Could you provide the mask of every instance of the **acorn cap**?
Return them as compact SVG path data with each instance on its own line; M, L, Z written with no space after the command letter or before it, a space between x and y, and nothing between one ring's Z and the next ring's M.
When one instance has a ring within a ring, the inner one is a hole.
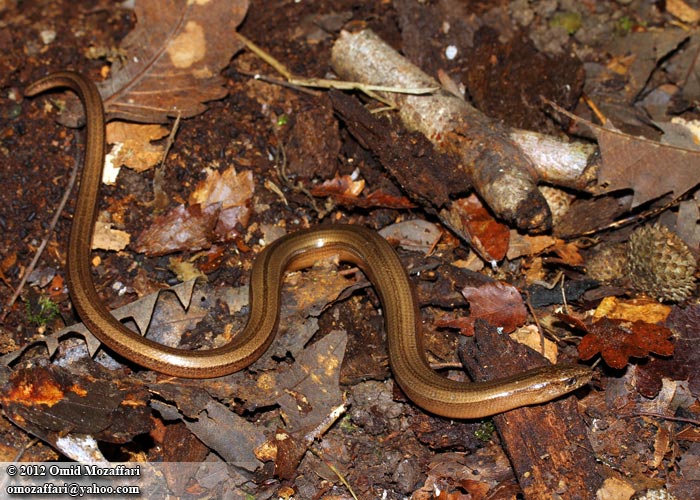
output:
M689 297L695 289L694 275L697 265L696 259L688 246L675 234L662 225L657 224L640 227L631 235L627 245L627 264L626 269L633 288L639 292L644 293L661 301L680 301Z

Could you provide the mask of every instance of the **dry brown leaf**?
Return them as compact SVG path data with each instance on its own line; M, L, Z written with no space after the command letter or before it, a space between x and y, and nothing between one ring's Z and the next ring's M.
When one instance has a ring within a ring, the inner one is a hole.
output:
M617 319L631 321L645 321L648 323L661 323L665 322L672 309L669 305L662 304L655 300L642 298L629 300L621 300L614 297L605 297L598 306L593 315L594 322L606 316L611 319Z
M680 195L700 182L700 152L667 145L640 137L632 136L596 125L554 105L556 110L591 130L598 140L602 160L599 168L597 181L600 192L609 192L627 189L632 189L634 193L631 207L634 207L669 193L675 197Z
M95 225L95 230L92 243L92 248L111 251L119 251L124 249L130 242L130 236L127 232L113 228L111 223L98 221Z
M107 143L121 145L113 161L117 165L123 165L138 172L147 170L159 164L163 157L164 148L160 145L155 145L151 143L168 135L169 131L160 125L145 125L120 122L113 122L106 125Z
M163 255L179 251L195 251L210 247L213 240L213 234L218 218L220 207L213 205L203 208L199 205L194 205L188 208L181 204L167 214L157 217L150 226L143 231L137 239L135 249L139 252L151 256Z
M548 235L542 235L534 236L521 234L517 231L511 229L510 234L510 244L509 244L506 257L511 261L519 257L524 256L536 255L541 253L549 248L557 242L557 239Z
M542 334L536 325L527 325L517 329L515 332L510 334L511 338L524 345L541 354L553 364L557 362L558 354L558 347L556 343L549 340L550 339L543 338Z
M207 178L199 184L189 198L189 206L180 205L166 214L156 218L151 225L140 234L136 243L136 250L149 255L163 255L179 251L196 251L209 248L216 242L231 241L239 236L238 227L247 227L251 212L248 204L252 196L254 188L252 172L248 171L237 173L233 167L223 172L209 171Z
M310 189L311 194L316 197L330 197L336 202L347 206L367 208L383 207L388 208L411 208L415 206L407 197L398 197L384 192L380 190L372 192L364 197L359 197L365 186L365 180L353 180L351 176L340 176L336 175L333 179L326 181L319 185L315 186Z
M190 196L188 201L190 205L199 204L206 206L218 203L225 209L235 206L241 206L247 203L250 199L254 191L254 187L253 176L251 171L236 172L235 168L229 168L221 172L213 170L208 171L206 179L199 183Z
M598 183L606 192L624 189L634 189L632 208L670 192L675 198L700 182L700 168L693 168L700 165L700 152L683 149L632 136L600 127L592 126L601 151L602 160L598 177Z
M352 176L346 175L341 176L336 174L334 178L325 181L313 187L311 191L314 196L329 196L338 195L350 198L355 198L359 196L364 189L365 185L364 179L355 180Z
M386 239L391 243L408 250L420 252L427 254L433 251L438 242L442 237L442 232L439 226L427 221L420 219L412 219L414 220L405 221L390 225L385 227L379 231L380 235Z
M180 116L184 118L195 116L206 109L205 102L222 98L226 95L225 80L218 74L243 45L233 33L247 12L248 0L216 0L191 2L187 0L140 0L134 7L137 19L136 28L125 37L119 49L128 56L114 64L111 79L99 84L100 92L105 100L105 109L109 117L144 123L163 123L170 117Z
M224 242L233 240L240 235L238 227L247 227L251 212L249 204L254 192L254 184L252 172L248 171L237 173L235 168L230 168L222 172L209 171L207 178L199 184L189 198L189 203L193 205L199 203L205 207L220 205L221 209L214 230L213 236L215 242Z
M470 302L470 320L484 319L492 325L500 328L506 333L510 333L525 322L527 316L527 312L520 294L516 288L511 285L500 282L495 282L476 287L465 287L462 291L463 296Z
M665 5L667 12L684 22L689 23L694 23L700 21L700 11L691 7L685 2L682 0L666 0Z

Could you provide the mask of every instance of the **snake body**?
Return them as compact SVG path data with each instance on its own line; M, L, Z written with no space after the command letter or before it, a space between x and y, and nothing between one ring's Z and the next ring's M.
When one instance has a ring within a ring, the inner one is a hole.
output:
M72 89L80 97L86 112L87 134L85 158L68 248L67 271L68 285L74 307L88 329L111 350L140 365L169 375L193 378L208 378L222 376L243 369L262 355L274 339L279 319L281 283L285 272L305 268L324 256L339 255L341 260L357 265L366 273L380 297L387 333L390 365L396 381L411 400L432 413L453 418L479 418L523 406L549 401L588 383L592 373L590 367L570 364L558 364L526 371L515 376L484 382L459 382L446 379L431 369L422 346L418 307L407 275L394 249L374 231L359 226L331 225L309 230L302 230L278 239L263 250L254 263L250 280L250 316L244 329L227 345L213 349L193 351L168 347L141 336L124 326L110 314L97 295L90 269L91 244L98 205L98 198L104 160L105 122L102 100L96 87L89 79L77 73L66 71L48 75L29 86L24 94L31 96L60 86Z

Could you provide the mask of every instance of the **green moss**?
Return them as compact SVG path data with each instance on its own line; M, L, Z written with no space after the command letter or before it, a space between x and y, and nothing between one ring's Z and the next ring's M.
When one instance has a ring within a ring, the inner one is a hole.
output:
M491 440L491 437L495 431L495 426L491 420L483 422L480 426L475 432L475 437L483 442L487 442Z
M30 323L40 326L44 326L55 318L59 313L58 305L49 298L44 296L43 295L33 307L28 301L26 304L26 313Z
M554 14L550 20L550 27L564 27L570 35L574 34L582 25L582 19L580 14L575 12L559 12Z

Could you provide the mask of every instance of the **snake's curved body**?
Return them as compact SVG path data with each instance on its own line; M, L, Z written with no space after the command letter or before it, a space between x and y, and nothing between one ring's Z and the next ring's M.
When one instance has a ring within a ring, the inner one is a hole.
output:
M395 378L403 390L415 403L436 414L454 418L479 418L522 406L545 402L567 393L587 383L591 377L591 369L585 366L561 364L530 370L515 376L486 382L470 383L447 380L431 369L424 353L419 325L419 311L406 273L392 247L375 232L358 226L334 225L296 232L271 243L255 260L250 281L250 316L244 330L225 346L209 350L191 351L168 347L138 335L117 321L104 306L96 293L90 269L90 248L97 211L99 190L104 160L104 112L101 98L94 84L82 75L72 72L60 72L49 75L29 86L25 92L29 97L55 87L68 87L78 94L86 109L87 135L86 154L68 250L67 275L72 301L83 322L98 339L115 352L145 367L170 375L194 378L207 378L225 375L242 369L257 359L268 347L274 338L279 318L281 281L286 271L307 267L324 256L335 255L362 268L373 284L381 300L388 339L390 364Z

